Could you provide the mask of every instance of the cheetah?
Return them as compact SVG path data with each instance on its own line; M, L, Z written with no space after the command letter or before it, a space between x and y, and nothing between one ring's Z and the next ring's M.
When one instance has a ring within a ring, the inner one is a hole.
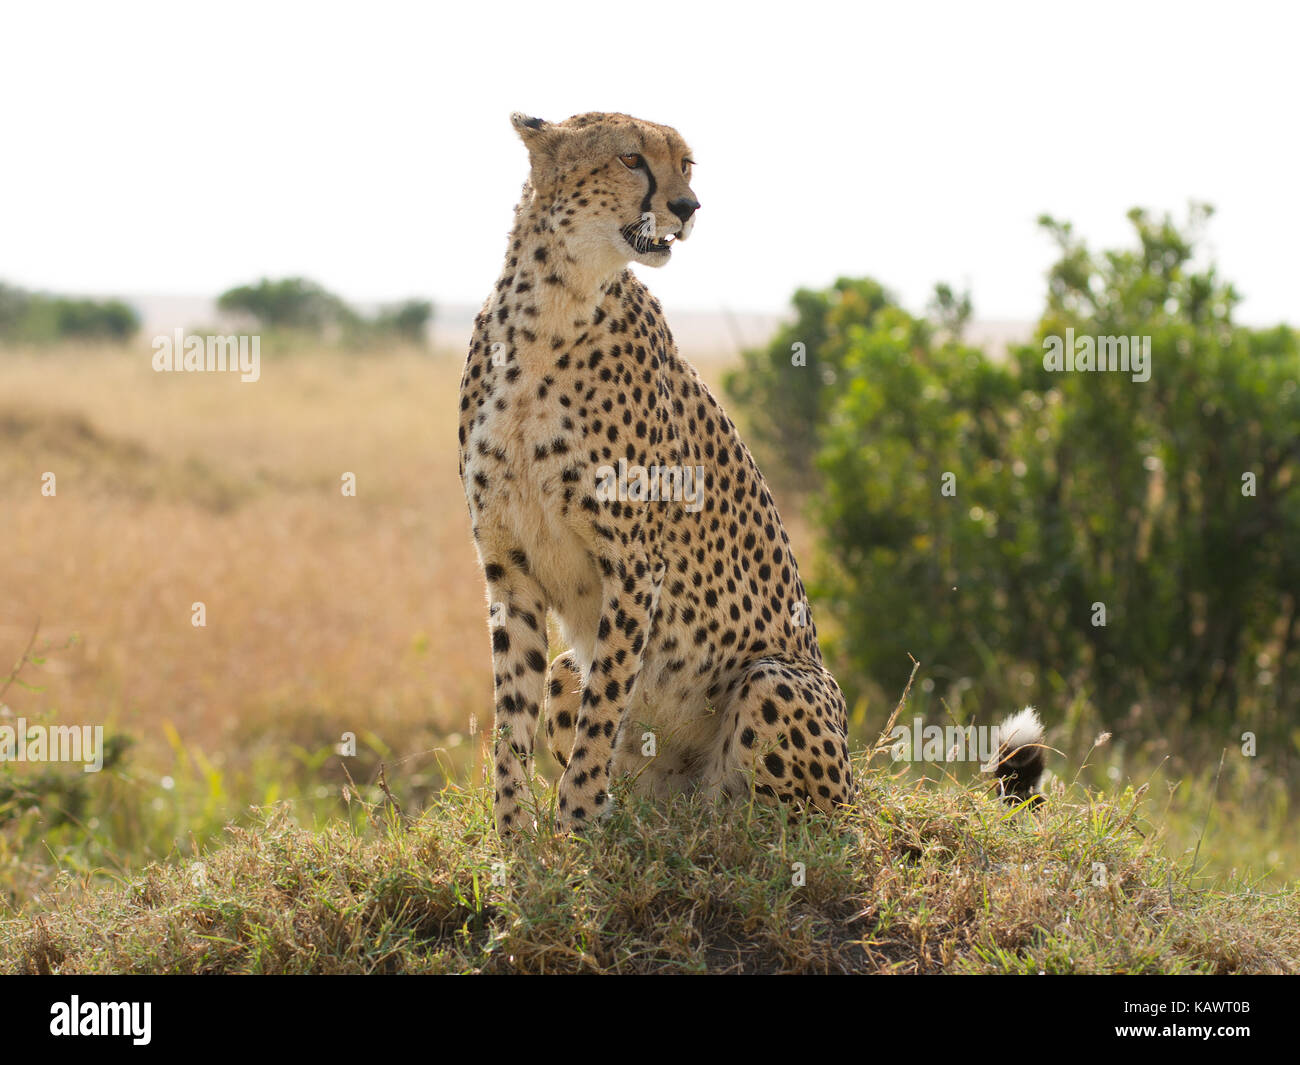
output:
M677 130L621 114L592 112L554 123L516 113L511 121L527 150L530 172L516 210L503 271L477 317L460 388L459 457L473 534L486 583L495 690L494 818L502 835L533 826L533 746L540 720L561 772L556 805L560 829L573 830L610 812L610 781L628 775L636 792L661 797L692 791L715 797L758 795L796 810L830 811L853 798L845 698L825 666L798 567L769 488L731 419L675 345L659 304L628 266L662 267L692 232L699 204L691 188L693 156ZM569 649L549 661L548 616L553 617Z

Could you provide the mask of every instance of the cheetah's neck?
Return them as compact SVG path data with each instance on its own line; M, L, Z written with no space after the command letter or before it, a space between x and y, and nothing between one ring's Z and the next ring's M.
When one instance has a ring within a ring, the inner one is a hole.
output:
M509 247L492 303L501 320L515 323L515 340L522 352L535 344L548 352L557 339L566 343L590 326L597 311L628 265L603 242L569 230L561 204L545 202L526 184L509 240Z

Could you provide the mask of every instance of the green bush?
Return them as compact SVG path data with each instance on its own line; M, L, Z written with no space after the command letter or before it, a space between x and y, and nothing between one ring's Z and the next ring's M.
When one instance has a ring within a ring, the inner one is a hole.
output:
M909 675L913 654L944 693L975 688L991 714L1023 702L1088 699L1106 719L1149 734L1192 722L1280 737L1283 749L1295 747L1290 724L1300 707L1300 394L1300 343L1293 329L1247 329L1232 319L1239 296L1196 251L1208 209L1196 207L1185 225L1131 211L1136 246L1094 252L1057 220L1040 220L1059 248L1035 342L996 359L958 339L970 306L942 290L933 308L940 323L914 317L885 299L853 301L854 291L882 292L874 282L838 282L828 292L798 294L799 321L754 356L728 390L745 405L761 441L785 433L785 459L796 472L815 444L822 483L815 510L824 549L817 587L839 621L849 688L875 683L895 692ZM1045 339L1077 335L1150 337L1150 379L1119 372L1053 372L1044 366ZM799 338L808 343L808 368L789 366L789 345Z
M870 327L878 314L897 305L892 296L875 281L840 278L827 291L798 290L792 300L796 316L794 322L783 326L767 347L743 352L741 368L727 373L722 381L727 396L746 411L750 442L763 458L775 460L764 465L776 479L794 488L808 488L815 476L814 458L820 445L820 429L831 403L852 330Z

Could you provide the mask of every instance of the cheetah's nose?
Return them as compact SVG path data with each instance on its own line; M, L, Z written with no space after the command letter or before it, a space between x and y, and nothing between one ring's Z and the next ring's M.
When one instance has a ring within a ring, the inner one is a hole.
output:
M684 197L671 201L668 205L670 209L683 223L687 222L701 205L693 199Z

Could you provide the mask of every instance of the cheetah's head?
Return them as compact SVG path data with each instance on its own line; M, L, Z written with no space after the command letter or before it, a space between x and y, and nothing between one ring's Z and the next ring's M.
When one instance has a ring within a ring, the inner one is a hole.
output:
M574 254L622 268L629 260L658 268L670 259L674 242L689 238L699 204L689 185L693 164L689 148L675 129L619 114L590 112L554 124L516 112L510 118L529 151L532 189Z

